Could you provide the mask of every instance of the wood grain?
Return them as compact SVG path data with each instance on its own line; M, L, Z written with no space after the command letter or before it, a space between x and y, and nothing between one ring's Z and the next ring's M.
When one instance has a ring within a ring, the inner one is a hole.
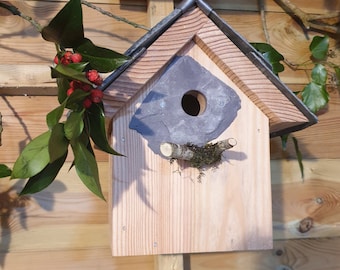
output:
M148 0L147 3L148 23L149 21L148 25L152 27L154 26L172 12L174 8L174 4L173 0L165 0L161 1L153 0Z
M154 270L185 270L184 265L184 259L182 254L171 254L169 255L159 255L155 256L154 261L155 261L154 266Z
M329 89L330 99L328 106L319 113L318 118L318 122L316 125L312 126L307 129L296 132L291 135L297 138L300 150L304 159L319 158L323 158L327 159L340 157L340 150L339 139L337 135L339 133L340 121L339 115L340 107L340 101L339 92L335 89ZM287 144L287 149L283 151L280 138L275 138L271 140L271 159L295 159L296 155L292 139L289 137Z
M0 264L0 269L7 270L20 269L45 270L47 266L49 269L78 270L80 269L85 270L94 270L92 269L104 270L108 269L113 270L129 270L133 269L144 270L153 270L154 261L152 256L117 257L112 259L110 252L111 252L109 247L103 248L96 248L92 247L91 249L75 249L51 250L43 250L38 252L30 251L25 251L16 253L0 254L0 262L2 262L2 267Z
M199 270L211 269L218 270L239 270L243 269L262 270L293 270L317 270L321 269L328 270L334 270L339 268L339 253L340 238L326 238L322 239L309 239L301 240L279 241L274 241L274 249L270 251L254 252L225 253L223 254L209 254L191 255L191 263L192 269Z
M332 12L336 10L340 10L340 4L336 1L325 1L327 0L309 2L305 0L294 0L293 3L306 12L313 13L320 13L322 14L326 12ZM207 0L205 1L215 9L222 10L231 10L236 11L234 10L259 11L258 3L257 1L249 0L240 0L236 2L225 2L217 0ZM272 11L279 12L283 9L273 0L265 0L266 11ZM181 0L175 0L175 3L179 3Z
M322 160L304 160L305 176L304 180L302 179L299 167L297 161L288 161L276 160L271 162L272 180L273 216L274 239L279 239L302 238L340 236L339 228L340 224L340 218L338 208L338 202L340 198L340 183L338 177L340 170L336 159L324 159ZM305 229L303 227L305 221L309 222L311 226Z
M152 256L133 257L111 257L107 211L107 204L94 196L87 190L78 178L74 170L68 171L68 164L62 170L56 181L45 191L18 201L15 194L23 185L23 181L10 181L3 179L0 183L1 236L0 245L0 259L3 263L3 270L20 269L25 265L30 265L32 269L46 269L46 264L57 265L65 269L73 269L97 267L99 269L126 269L139 265L143 269L154 269ZM274 228L274 236L279 238L283 236L307 238L303 240L274 241L274 250L259 252L236 252L219 254L191 255L191 269L275 269L281 265L302 269L320 270L320 262L324 264L324 269L337 269L339 252L338 247L340 243L339 232L339 220L337 208L337 204L339 193L339 160L315 160L305 161L306 178L305 183L301 182L298 164L294 161L271 161L273 192L273 215L275 223L280 226ZM313 213L316 221L312 229L304 235L292 230L299 221ZM109 191L109 163L100 161L99 168L102 187L106 197ZM331 237L321 238L326 235Z
M90 248L100 248L109 246L109 232L108 227L107 204L102 200L94 196L81 182L74 169L69 171L71 163L66 163L61 170L56 179L46 190L31 196L18 197L17 194L24 187L24 180L15 180L9 181L5 179L1 181L0 190L1 230L0 250L2 253L14 251L16 252L27 251L60 250ZM108 162L99 163L99 172L102 188L106 198L108 191Z

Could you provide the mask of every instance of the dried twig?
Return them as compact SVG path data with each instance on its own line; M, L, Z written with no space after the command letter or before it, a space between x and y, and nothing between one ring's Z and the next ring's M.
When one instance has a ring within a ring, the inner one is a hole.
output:
M0 147L2 144L2 137L1 137L3 129L2 124L2 115L0 111Z
M307 30L312 29L334 34L340 34L340 29L335 23L340 23L340 12L333 12L325 14L309 14L303 11L294 4L288 0L275 0L286 12L291 14L299 19L303 25Z
M29 16L26 15L20 12L17 7L3 3L0 3L0 7L4 8L11 12L14 15L16 15L31 23L35 29L39 32L43 31L42 30L42 26L39 23Z
M270 44L270 37L268 31L266 19L265 8L264 0L258 0L259 7L261 16L262 26L263 30L265 35L266 43Z
M228 138L230 139L220 141L213 144L209 143L202 147L197 146L189 143L184 145L181 145L168 142L165 142L160 145L160 150L163 156L168 158L184 160L190 161L191 165L199 169L206 165L212 165L221 160L222 152L233 147L237 144L236 140L233 138Z
M88 2L89 1L82 0L81 3L99 12L104 15L108 16L118 21L120 21L128 24L136 28L140 28L145 30L147 31L150 29L145 26L138 24L128 20L128 19L115 15L107 11L106 11L99 7ZM0 7L4 8L11 12L14 16L15 15L19 16L29 22L36 28L38 32L41 32L43 27L36 21L32 18L20 12L18 8L12 5L9 5L4 3L0 3Z
M80 1L85 5L99 12L104 15L108 16L118 21L120 21L128 24L136 28L138 28L143 29L147 31L150 30L149 28L143 25L138 24L131 21L123 17L118 16L111 13L89 2L84 0Z

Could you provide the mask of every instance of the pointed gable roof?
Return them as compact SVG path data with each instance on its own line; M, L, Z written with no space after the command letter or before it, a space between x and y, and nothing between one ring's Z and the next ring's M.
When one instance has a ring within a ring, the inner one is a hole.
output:
M168 16L159 23L134 44L125 54L132 58L110 75L104 82L102 87L105 91L107 110L107 114L114 114L146 85L151 83L160 72L165 69L176 54L180 53L184 46L190 42L195 42L214 62L244 93L269 119L271 137L277 136L302 129L316 123L317 119L286 85L271 71L271 67L261 55L240 35L236 32L211 9L203 0L185 0Z

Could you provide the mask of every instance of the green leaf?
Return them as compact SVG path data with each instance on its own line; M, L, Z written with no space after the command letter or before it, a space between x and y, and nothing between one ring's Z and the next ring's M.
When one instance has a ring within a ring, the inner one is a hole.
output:
M302 100L310 110L314 113L315 113L325 106L327 105L329 98L328 91L327 93L325 85L321 85L314 83L316 82L312 82L305 86L305 87L302 92Z
M63 65L66 66L73 69L74 70L79 72L83 72L88 64L90 63L87 62L81 62L77 63L71 63L67 65ZM64 64L60 64L62 65Z
M290 134L284 134L286 135L281 135L281 141L282 149L285 151L287 147L287 142L289 135Z
M62 104L47 114L46 119L47 125L50 130L58 123L62 116L66 105L66 102L63 102Z
M65 100L67 97L67 91L70 87L69 80L66 78L57 78L56 80L58 88L58 100L61 105Z
M49 162L49 156L48 145L51 134L50 130L33 139L30 143L28 143L14 164L11 179L18 178L26 178L31 177L39 173Z
M327 81L327 71L323 65L321 64L316 64L312 71L311 75L312 81L316 83L317 84L321 85L325 85Z
M90 95L90 92L86 92L82 90L78 89L74 89L76 90L68 97L66 105L67 108L77 111L78 110L82 110L83 108L83 107L82 103L85 98Z
M311 111L315 113L325 106L326 106L329 100L329 95L326 90L327 72L324 66L320 64L316 64L312 71L311 78L312 78L312 82L305 86L305 87L301 93L302 100Z
M315 36L310 44L309 48L311 52L313 57L318 60L322 60L326 59L328 53L329 45L329 37L327 36L322 36L324 37L319 36Z
M59 123L54 126L52 130L51 135L49 142L49 149L48 147L50 158L50 163L51 163L58 159L67 153L68 149L69 141L66 139L64 131L64 125L63 123Z
M53 67L51 67L51 77L54 78L65 78L67 79L80 81L88 84L92 84L86 77L84 72L80 71L78 65L77 68L73 68L76 66L69 64L71 65L67 65L59 64L57 66ZM85 63L86 65L88 64L86 63Z
M80 136L84 128L84 122L83 118L84 114L84 110L83 110L79 112L71 112L66 121L64 125L64 130L65 136L68 140L72 140L75 139Z
M91 138L97 147L103 151L114 155L121 155L112 148L109 143L106 135L105 120L105 115L101 103L97 104L95 104L89 108L86 112L86 116L88 120L89 127L88 127L90 135Z
M90 62L91 68L99 71L97 72L104 72L102 73L110 72L116 69L124 63L125 63L128 58L127 56L121 54L106 48L95 46L89 39L85 39L83 43L74 50L82 55L84 61Z
M4 164L0 164L0 178L2 178L10 176L12 172L10 168L6 165Z
M82 13L81 0L70 0L59 12L51 21L47 26L42 29L42 36L45 40L53 42L65 48L71 48L75 47L83 41L84 37L83 20Z
M297 158L300 170L302 179L304 179L304 168L302 158L302 154L299 148L298 141L295 137L292 137L294 145L294 147Z
M284 57L275 49L269 44L265 43L251 43L251 44L256 50L260 52L267 61L271 65L273 73L277 75L284 70L284 66L279 62L284 60Z
M74 163L77 173L79 177L87 188L96 195L104 200L105 200L102 192L99 177L98 169L96 160L94 156L80 140L73 140L71 143L74 155Z
M277 75L281 72L285 71L284 70L284 67L281 63L277 62L273 62L275 63L271 63L272 69L274 74Z
M44 189L52 183L55 179L57 175L66 160L67 154L66 152L63 156L53 162L48 164L41 172L31 177L26 184L23 189L20 193L20 195L31 194L38 192Z

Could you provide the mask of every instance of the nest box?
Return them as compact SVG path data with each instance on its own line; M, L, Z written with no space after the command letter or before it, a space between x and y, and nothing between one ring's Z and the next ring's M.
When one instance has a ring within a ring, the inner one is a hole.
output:
M113 156L110 161L112 166L112 183L110 198L110 214L112 234L112 252L114 256L206 252L268 249L272 248L272 213L269 138L304 128L316 122L316 118L272 72L269 65L253 47L226 23L203 1L185 1L167 17L152 29L126 52L131 58L127 63L113 73L105 81L105 100L107 113L113 115L112 126L112 142L115 149L126 157ZM171 146L182 147L194 146L200 147L225 141L232 148L224 151L216 164L197 168L187 160L171 159Z

